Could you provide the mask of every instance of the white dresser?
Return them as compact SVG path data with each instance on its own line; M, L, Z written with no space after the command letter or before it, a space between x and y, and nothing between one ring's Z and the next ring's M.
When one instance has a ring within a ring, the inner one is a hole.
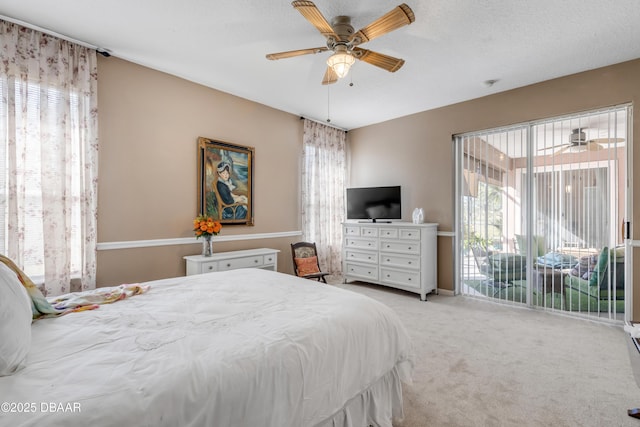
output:
M416 224L405 222L381 223L350 223L343 223L343 272L345 281L356 280L393 287L420 294L421 300L426 300L426 294L436 290L437 286L437 224Z
M265 248L254 249L215 253L209 257L204 257L200 255L185 256L186 264L186 275L200 274L209 272L222 271L244 268L259 268L277 271L277 254L280 250Z

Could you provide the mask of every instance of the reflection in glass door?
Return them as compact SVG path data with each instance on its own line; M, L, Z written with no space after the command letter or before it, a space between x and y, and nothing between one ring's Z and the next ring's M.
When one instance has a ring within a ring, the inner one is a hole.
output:
M625 248L619 230L625 216L627 118L630 106L623 106L567 117L529 123L524 125L456 136L456 247L457 291L465 295L581 315L623 320L625 305Z

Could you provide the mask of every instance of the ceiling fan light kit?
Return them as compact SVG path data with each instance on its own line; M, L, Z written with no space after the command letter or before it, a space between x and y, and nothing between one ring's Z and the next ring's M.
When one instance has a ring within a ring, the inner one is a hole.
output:
M312 1L293 1L292 6L302 14L326 39L326 47L310 48L298 50L267 54L266 59L275 60L328 51L335 52L327 59L327 68L321 84L331 84L346 76L357 59L391 72L395 72L403 66L404 60L357 47L360 45L397 29L410 24L415 21L415 16L409 5L401 4L386 14L354 33L350 16L336 16L330 25Z
M350 68L355 62L355 58L350 53L346 52L337 52L328 58L326 62L329 67L331 67L336 74L338 78L342 78L346 76L349 72Z

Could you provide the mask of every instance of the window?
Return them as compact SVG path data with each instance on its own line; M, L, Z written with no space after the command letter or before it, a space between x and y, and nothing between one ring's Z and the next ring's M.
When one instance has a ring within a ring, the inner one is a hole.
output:
M0 20L0 53L3 59L3 69L0 80L0 251L13 260L37 283L41 283L46 296L95 288L95 269L97 194L97 64L96 51Z

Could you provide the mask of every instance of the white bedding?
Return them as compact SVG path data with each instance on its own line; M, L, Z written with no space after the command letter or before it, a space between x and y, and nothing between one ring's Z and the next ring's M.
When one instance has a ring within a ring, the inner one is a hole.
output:
M408 381L410 368L410 344L408 336L394 312L382 304L362 295L284 274L256 269L244 269L149 282L150 292L92 310L38 321L32 325L32 344L25 368L12 376L0 377L0 403L7 402L0 412L0 426L234 426L260 426L295 427L339 424L361 426L363 413L373 425L390 425L391 415L402 415L399 380Z

